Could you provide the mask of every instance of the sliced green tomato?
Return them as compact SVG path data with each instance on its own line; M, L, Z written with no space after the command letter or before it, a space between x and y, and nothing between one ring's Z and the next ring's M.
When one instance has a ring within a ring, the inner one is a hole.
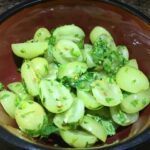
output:
M73 102L73 98L69 90L64 86L60 83L56 81L52 80L45 79L41 80L39 87L40 85L40 96L43 106L49 111L53 113L61 113L69 109L71 106Z
M92 135L89 133L84 131L74 130L65 130L67 131L61 130L60 133L61 136L64 141L69 145L76 148L82 148L89 147L96 143L97 142L97 138L93 135Z
M57 77L58 71L58 67L55 63L51 63L50 65L49 63L48 70L48 76L47 74L46 79L55 80Z
M79 120L83 118L84 114L84 105L82 101L80 99L76 98L75 98L73 103L71 107L66 111L63 113L58 114L55 116L53 121L55 125L62 129L66 129L66 125L69 124L71 124L79 122Z
M44 41L51 36L51 35L47 28L41 27L43 28L40 28L35 32L34 37L34 41L39 41L40 42Z
M121 101L123 98L122 92L121 91L117 84L115 82L111 83L110 81L106 79L101 79L103 80L95 80L97 81L93 82L92 87L92 91L93 95L99 103L103 104L102 105L110 107L115 106L121 103Z
M21 130L28 133L30 132L34 133L34 132L36 133L32 135L35 136L39 136L38 131L40 131L43 126L45 120L46 114L44 111L44 110L41 105L33 101L22 101L18 107L17 108L15 114L15 118L18 125Z
M79 122L80 119L83 118L85 110L84 109L84 105L82 101L78 98L75 98L73 103L70 109L65 112L64 123L75 123Z
M133 67L137 69L138 69L138 64L136 59L133 59L129 60L129 62L125 65L131 66L129 67Z
M107 135L110 135L111 136L116 134L116 130L118 126L112 119L110 112L109 107L104 107L98 110L87 110L86 113L92 117L98 122L100 122L105 129L107 133Z
M145 90L149 88L149 83L148 79L144 74L143 72L135 68L129 66L125 66L121 68L120 69L116 75L116 81L120 88L125 91L132 93L137 93L141 91Z
M18 97L22 100L33 100L33 97L27 93L27 92L22 82L15 82L11 83L7 85L8 89L15 93L17 96L18 94Z
M53 45L49 44L48 47L48 48L44 53L44 57L48 62L49 64L54 62L53 51L55 50Z
M112 118L114 121L115 122L120 125L123 126L127 126L131 124L132 124L137 121L139 117L139 113L138 112L136 113L130 114L123 112L120 108L120 106L116 106L114 107L110 107L110 111Z
M62 113L55 115L55 117L53 119L53 123L60 129L67 130L71 129L72 126L69 124L64 123L64 113Z
M85 61L88 66L88 68L91 68L96 66L96 64L95 64L91 55L92 50L92 48L93 50L92 45L88 44L84 44L84 49L82 50L83 56L84 61Z
M95 136L102 141L105 142L107 138L107 134L105 128L93 118L87 115L85 116L84 116L80 124L81 127L89 132Z
M100 103L96 101L96 100L90 92L83 91L78 89L77 92L78 97L82 100L86 108L89 109L93 110L98 109L102 107L103 107Z
M10 117L15 118L15 113L17 105L17 96L13 93L6 90L2 90L4 91L0 91L0 102L2 105L4 109Z
M81 42L84 38L85 36L85 35L84 31L79 27L73 24L71 25L66 25L58 27L54 30L53 35L56 39L56 41L58 41L64 39L70 40L78 44L79 46Z
M76 62L78 61L74 62L73 62L62 65L59 67L58 76L59 79L62 79L64 77L75 78L80 76L78 75L80 75L85 72L86 72L87 68L88 68L86 64L81 62Z
M100 26L95 26L97 27L94 27L90 33L90 39L92 43L95 43L100 36L104 34L108 36L109 36L109 38L113 39L110 33L104 28Z
M129 95L125 97L121 103L121 108L124 112L129 113L135 113L140 111L145 108L145 107L149 105L150 101L150 89L147 90L143 91L142 91L138 93Z
M120 45L118 46L117 47L118 50L122 55L127 61L129 58L129 52L127 47L123 45Z
M86 113L92 116L97 116L101 118L110 119L111 119L111 117L109 107L104 107L98 110L87 110Z
M28 93L33 96L37 96L39 93L39 79L35 73L35 72L32 67L31 64L31 62L30 61L26 61L22 64L21 69L21 75L23 80L24 80Z
M19 57L21 57L25 59L30 59L38 56L44 54L44 53L48 48L48 42L34 42L32 43L22 43L12 44L11 46L14 53L16 55Z
M39 57L37 57L31 60L31 65L36 74L39 78L41 78L45 77L48 73L48 62L45 58Z
M80 50L77 45L78 44L76 44L73 42L69 40L60 40L60 42L59 40L55 46L55 50L53 50L53 55L57 62L61 64L64 64L75 61L81 61L83 60L81 51Z

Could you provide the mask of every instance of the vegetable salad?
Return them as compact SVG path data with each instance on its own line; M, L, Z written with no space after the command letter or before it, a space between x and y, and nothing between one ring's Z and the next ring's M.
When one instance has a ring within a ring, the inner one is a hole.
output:
M11 44L13 53L24 60L20 69L22 80L8 84L6 90L1 82L0 84L0 102L4 109L10 117L15 119L21 131L31 137L47 138L51 136L51 134L58 134L69 146L79 148L90 147L97 142L106 142L107 137L115 135L116 131L119 126L127 126L132 124L138 120L140 111L150 104L150 94L149 81L145 74L139 69L136 59L129 59L129 53L128 48L124 45L116 45L111 33L101 26L94 27L89 36L91 43L84 43L85 35L84 30L75 25L62 25L50 31L46 28L39 28L34 34L33 39L21 43Z

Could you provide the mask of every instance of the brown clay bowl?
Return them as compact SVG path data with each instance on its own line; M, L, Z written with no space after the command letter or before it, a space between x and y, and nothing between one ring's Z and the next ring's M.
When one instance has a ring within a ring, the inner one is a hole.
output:
M150 78L150 19L145 16L138 11L128 6L112 0L46 0L48 1L40 0L31 0L22 3L9 10L0 16L0 80L6 85L10 82L16 81L20 80L20 75L17 71L17 67L19 64L19 59L15 57L12 53L10 45L13 43L22 42L32 37L36 29L40 27L46 27L49 29L62 25L67 24L75 24L83 28L87 36L93 27L98 25L103 26L111 32L117 44L125 44L129 49L131 58L136 58L142 71ZM116 149L120 150L132 148L135 146L148 140L150 140L150 106L143 110L140 114L140 118L136 123L131 126L119 129L116 135L112 137L108 138L106 144L99 143L95 145L91 148L86 148L91 150L98 149L109 149L113 150ZM20 148L31 149L71 149L65 144L64 144L60 138L55 136L50 137L47 141L40 141L37 139L32 139L27 137L20 132L17 128L16 124L14 120L10 119L1 106L0 107L0 137L10 144L15 145ZM90 41L87 37L86 42Z

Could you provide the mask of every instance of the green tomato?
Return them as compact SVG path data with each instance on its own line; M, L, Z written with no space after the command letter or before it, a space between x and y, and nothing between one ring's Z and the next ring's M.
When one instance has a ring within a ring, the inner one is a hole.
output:
M0 91L0 102L2 105L4 109L11 118L15 118L15 113L18 101L17 96L13 93L6 90L2 90L4 91Z
M65 142L69 145L76 148L82 148L89 147L96 143L97 142L97 138L93 135L92 135L89 133L84 131L74 130L61 130L60 133L60 135Z
M100 26L95 26L97 27L94 27L90 33L90 39L92 43L92 44L96 42L99 37L104 34L105 34L111 39L113 39L110 33L104 28Z
M56 40L57 43L58 41L63 39L68 40L70 40L76 43L79 47L80 48L84 47L83 46L83 42L85 35L84 31L79 27L73 24L71 25L66 25L58 27L54 30L53 35Z
M48 65L48 73L46 77L47 78L45 79L54 80L57 78L58 70L58 66L54 63L52 63Z
M40 78L41 78L45 77L48 73L48 62L45 58L39 57L37 57L31 60L31 65L33 69L34 70L36 75Z
M44 110L41 105L33 101L22 101L18 107L16 108L15 117L17 123L20 129L24 132L28 134L28 133L32 132L32 135L35 137L39 136L38 130L39 132L42 128L45 121L46 114Z
M83 58L86 63L89 69L90 68L97 66L96 65L94 62L91 54L93 49L92 45L88 44L84 44L84 49L82 50L83 56Z
M44 41L51 36L51 35L47 28L42 27L42 28L37 29L37 30L34 35L34 41L39 41L40 42Z
M27 93L26 89L25 88L25 87L22 82L14 82L12 83L11 83L7 85L8 89L15 93L21 100L33 100L33 97Z
M25 83L28 93L33 96L37 96L39 93L39 79L36 74L32 67L31 63L30 61L26 61L22 64L21 69L21 76Z
M118 50L122 55L127 61L129 58L129 52L127 47L123 45L120 45L118 46L117 47Z
M150 89L147 89L147 90L139 92L140 93L131 94L125 97L121 103L121 108L124 112L129 113L135 113L140 111L145 108L145 107L149 105L150 101Z
M110 135L111 136L116 134L116 130L118 126L112 119L110 112L109 107L104 107L98 110L87 110L86 113L96 120L98 122L102 124L102 125L105 129L107 133L107 135Z
M33 43L25 42L27 43L22 43L12 44L11 46L14 53L16 55L19 57L26 59L31 59L40 55L44 54L44 53L48 48L48 42L31 42Z
M131 59L131 61L130 59L126 65L131 66L129 67L133 67L137 69L138 69L138 64L136 59Z
M102 141L105 142L107 138L107 134L105 128L99 123L94 119L88 115L84 116L80 124L81 127L89 132L95 136Z
M77 45L78 44L76 44L73 42L69 40L61 40L57 42L55 46L55 48L52 53L56 61L61 64L64 64L75 61L81 61L83 60L81 51L80 50Z
M64 86L60 83L54 80L43 79L43 81L42 79L39 85L40 89L40 96L43 106L49 111L53 113L61 113L69 109L71 106L73 102L73 98L69 90Z
M73 62L65 64L60 66L58 72L58 78L61 79L64 77L73 78L78 78L82 73L86 72L87 68L88 68L86 64L81 62L76 62L78 61L74 62Z
M53 121L55 125L62 129L66 129L70 128L69 125L73 125L74 123L74 126L76 122L77 123L83 118L85 110L84 109L84 105L82 101L80 99L76 98L75 98L73 103L71 107L66 111L62 113L58 114L55 116Z
M132 124L137 121L139 117L139 113L137 113L139 112L130 114L123 112L120 108L120 106L116 106L114 107L110 107L110 111L112 118L114 121L115 122L120 125L123 126L127 126L131 124Z
M44 57L48 62L49 64L54 62L53 51L54 50L55 50L53 45L49 44L48 47L48 48L44 53Z
M94 97L96 98L97 102L101 103L102 105L110 107L115 106L121 103L121 101L123 98L123 96L121 90L117 84L116 83L104 78L105 79L99 80L95 80L97 81L93 82L92 87L92 92Z
M120 69L116 75L116 81L118 85L122 90L133 93L137 93L141 91L145 90L149 88L149 81L147 77L145 76L143 72L135 68L129 66L125 66L121 68Z
M103 107L100 103L96 101L97 100L93 97L92 93L84 91L83 91L80 89L78 89L77 92L78 97L82 100L86 108L89 109L93 110L98 109L102 107Z

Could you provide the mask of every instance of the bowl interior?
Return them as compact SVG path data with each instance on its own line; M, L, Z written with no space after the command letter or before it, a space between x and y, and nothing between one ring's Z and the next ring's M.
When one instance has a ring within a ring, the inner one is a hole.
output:
M20 75L17 69L19 65L19 59L15 57L12 53L11 48L11 43L16 43L23 42L27 40L32 38L35 31L40 27L47 27L48 29L52 29L58 26L66 24L75 24L83 28L86 34L86 42L89 42L89 33L93 27L99 25L104 27L110 31L113 36L115 40L116 44L125 44L128 48L130 52L130 58L136 58L142 71L150 78L150 26L142 20L129 12L122 9L116 6L96 0L78 0L74 1L66 0L51 0L28 7L23 9L0 24L0 80L6 85L11 82L20 80ZM149 127L150 121L150 107L148 107L141 112L139 120L131 126L125 128L119 129L117 134L115 136L108 138L107 143L104 145L98 143L96 146L106 146L110 144L114 144L125 141L139 134L144 130ZM23 135L21 135L19 131L15 128L17 127L15 121L9 118L0 105L0 125L6 128L11 132L25 139L28 139ZM64 143L60 142L58 136L56 140L49 140L46 143L42 140L41 144L51 145L52 146L59 143L59 146L66 146ZM40 142L30 139L29 138L30 142Z

